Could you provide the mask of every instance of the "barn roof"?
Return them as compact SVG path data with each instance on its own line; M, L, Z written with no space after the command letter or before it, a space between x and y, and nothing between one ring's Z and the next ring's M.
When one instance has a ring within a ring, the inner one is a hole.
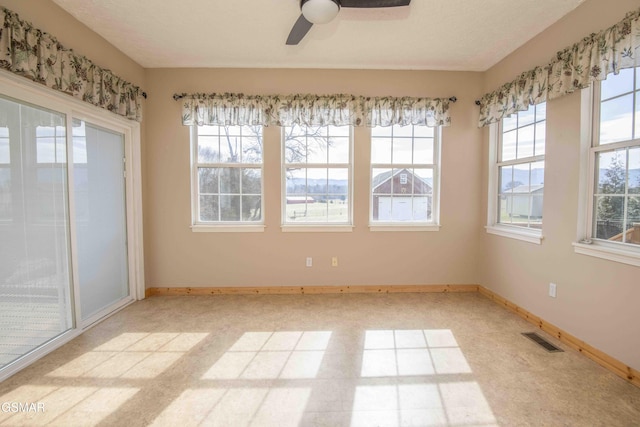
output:
M539 185L522 185L515 187L509 191L509 190L506 191L512 193L525 194L529 194L537 192L543 189L545 185L541 184L537 184Z

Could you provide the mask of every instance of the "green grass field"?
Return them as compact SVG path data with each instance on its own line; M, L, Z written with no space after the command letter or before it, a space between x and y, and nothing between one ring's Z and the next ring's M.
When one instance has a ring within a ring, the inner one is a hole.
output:
M318 202L306 204L286 204L286 213L287 221L292 222L346 222L349 218L349 208L347 203L338 200L334 201L332 200L328 202Z

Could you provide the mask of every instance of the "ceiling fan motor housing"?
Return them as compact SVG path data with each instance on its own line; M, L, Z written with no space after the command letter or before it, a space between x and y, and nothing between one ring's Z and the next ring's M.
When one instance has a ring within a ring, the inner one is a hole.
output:
M333 20L340 10L340 5L338 0L301 0L301 8L303 16L310 22L314 24L324 24Z

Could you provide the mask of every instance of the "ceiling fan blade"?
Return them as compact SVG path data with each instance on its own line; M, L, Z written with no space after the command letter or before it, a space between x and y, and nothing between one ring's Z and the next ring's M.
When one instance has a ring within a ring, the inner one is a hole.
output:
M382 8L389 7L408 6L412 0L341 0L340 3L341 7L350 8Z
M313 24L306 19L302 14L300 16L294 25L286 41L286 45L297 45L304 37L313 25Z

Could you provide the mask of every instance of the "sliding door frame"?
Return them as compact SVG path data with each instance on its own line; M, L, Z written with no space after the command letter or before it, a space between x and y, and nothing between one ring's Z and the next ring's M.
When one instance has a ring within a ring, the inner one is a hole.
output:
M0 372L0 381L4 380L35 361L66 343L97 323L133 302L145 298L142 210L142 191L140 123L124 118L6 71L0 69L0 93L16 100L61 113L66 115L67 185L69 248L71 288L72 327L3 368ZM123 134L125 147L126 169L125 187L128 261L129 297L83 321L81 316L75 217L75 210L72 121L75 118Z

